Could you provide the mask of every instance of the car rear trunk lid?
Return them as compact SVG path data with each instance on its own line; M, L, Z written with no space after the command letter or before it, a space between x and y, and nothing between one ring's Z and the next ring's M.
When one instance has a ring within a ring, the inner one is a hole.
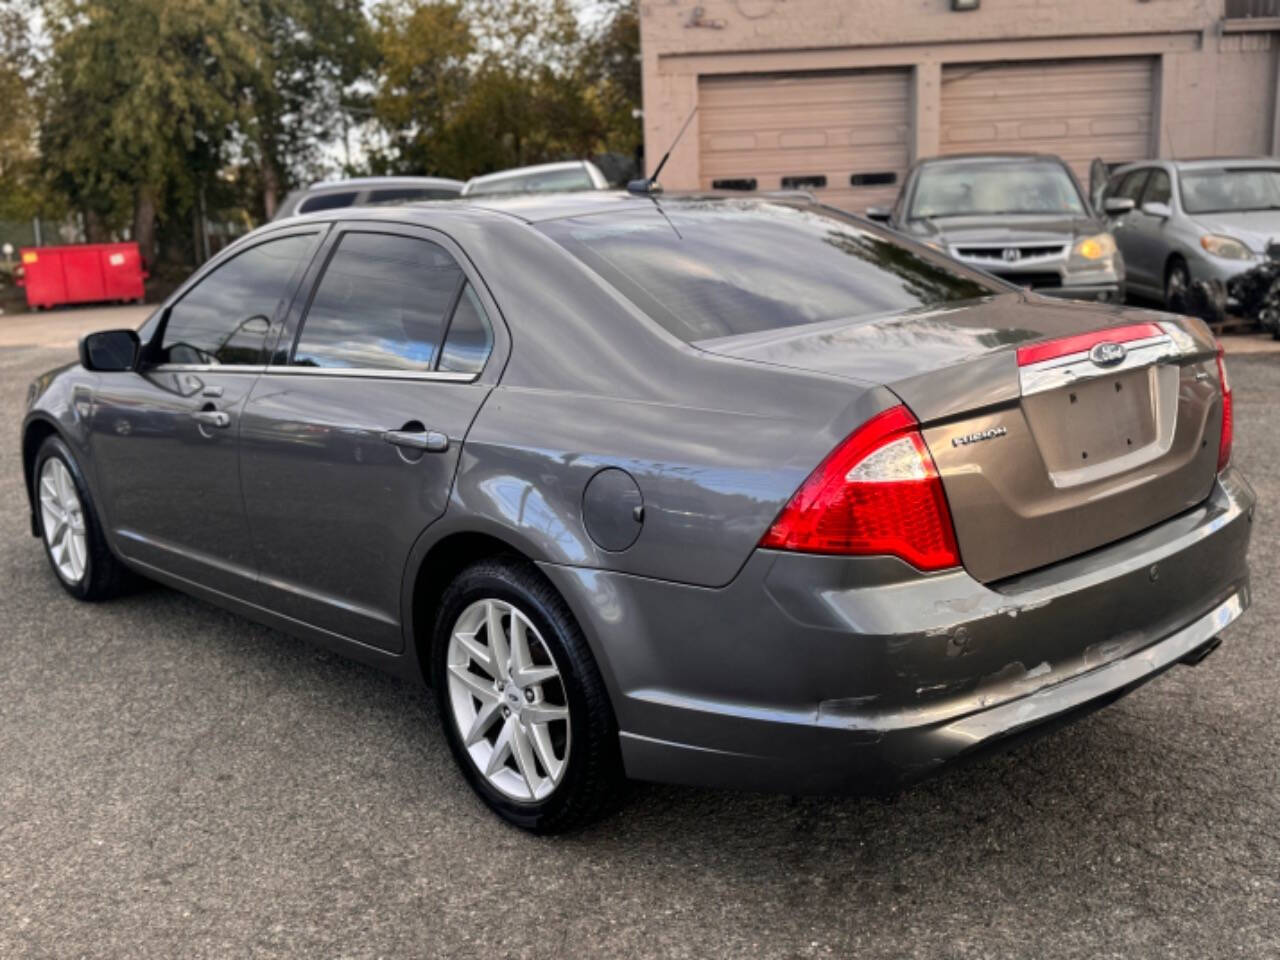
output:
M1216 476L1222 413L1213 336L1198 321L1141 311L1108 310L1011 294L964 307L699 344L713 352L886 384L913 411L942 478L964 566L977 580L992 582L1072 557L1144 530L1205 500Z

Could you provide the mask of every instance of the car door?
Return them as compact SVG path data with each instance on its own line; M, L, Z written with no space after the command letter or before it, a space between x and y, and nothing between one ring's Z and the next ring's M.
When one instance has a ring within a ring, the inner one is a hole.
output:
M232 596L252 599L256 574L240 490L238 440L242 407L265 363L267 347L281 331L290 297L319 241L319 227L273 234L224 258L200 274L162 314L136 372L101 375L94 394L90 436L95 474L112 540L125 558Z
M1116 198L1133 200L1135 209L1111 220L1110 226L1118 247L1124 259L1127 283L1134 286L1150 287L1150 275L1149 266L1143 264L1139 237L1134 230L1136 209L1150 173L1150 168L1140 168L1118 176L1106 193L1105 199Z
M1163 292L1165 264L1170 250L1167 228L1169 217L1150 213L1147 204L1161 204L1170 208L1172 201L1172 190L1170 176L1164 168L1153 168L1136 202L1136 206L1127 219L1126 241L1134 256L1141 283L1150 289Z
M360 642L393 651L401 650L401 587L408 556L417 537L445 510L464 436L496 378L495 346L506 342L491 299L457 247L437 231L382 223L349 223L336 230L318 259L309 303L291 323L272 363L255 385L243 414L241 467L247 513L267 606L289 617Z

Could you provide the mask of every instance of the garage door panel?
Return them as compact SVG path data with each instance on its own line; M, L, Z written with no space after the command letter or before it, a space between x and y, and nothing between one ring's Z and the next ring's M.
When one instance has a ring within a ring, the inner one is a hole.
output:
M765 75L702 78L699 84L700 178L703 188L711 188L715 180L755 178L760 190L777 190L784 177L825 175L828 187L812 189L820 200L855 211L894 199L898 185L851 188L848 178L855 173L890 172L900 180L908 164L909 73L905 70L874 70L833 74Z
M1152 155L1153 58L1106 58L1091 60L980 64L950 67L943 70L940 153L1028 152L1058 154L1071 165L1082 183L1087 183L1091 161L1099 156L1110 163L1142 159Z

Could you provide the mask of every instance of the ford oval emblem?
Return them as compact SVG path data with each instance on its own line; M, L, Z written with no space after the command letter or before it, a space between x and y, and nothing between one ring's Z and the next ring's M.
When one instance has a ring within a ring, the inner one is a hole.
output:
M1090 358L1094 364L1103 367L1115 366L1123 361L1128 353L1123 343L1108 341L1102 341L1093 346L1089 354Z

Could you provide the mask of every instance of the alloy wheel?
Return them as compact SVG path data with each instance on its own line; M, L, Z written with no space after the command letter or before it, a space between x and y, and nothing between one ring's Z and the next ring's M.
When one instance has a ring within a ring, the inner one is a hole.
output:
M514 801L535 802L546 800L561 782L568 765L570 745L569 711L563 680L554 658L532 621L513 604L496 599L481 599L467 606L452 628L446 656L448 698L456 728L469 757L491 786Z
M74 481L65 463L58 456L51 456L45 462L40 472L39 491L42 527L46 543L58 573L69 583L78 584L85 575L88 552L84 512Z

